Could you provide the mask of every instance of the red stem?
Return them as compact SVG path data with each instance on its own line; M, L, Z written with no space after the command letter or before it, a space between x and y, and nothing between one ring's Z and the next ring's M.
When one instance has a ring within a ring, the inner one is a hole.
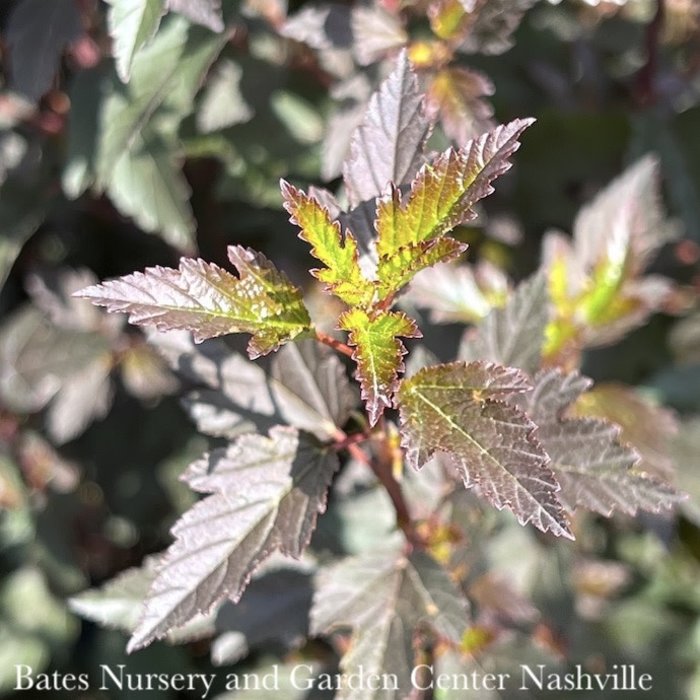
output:
M337 340L330 335L318 329L315 330L317 340L331 347L342 354L352 358L353 354L352 348L343 342Z

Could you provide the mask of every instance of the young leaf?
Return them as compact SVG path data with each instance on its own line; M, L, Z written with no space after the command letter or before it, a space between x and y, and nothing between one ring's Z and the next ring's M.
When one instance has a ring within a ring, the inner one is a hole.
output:
M357 243L351 232L347 231L343 239L339 223L331 221L328 211L313 198L282 180L281 186L285 207L291 216L290 221L302 228L299 237L312 246L311 254L325 264L327 268L312 270L312 274L325 284L328 289L348 304L365 306L370 304L374 295L374 285L365 278L360 268Z
M115 59L117 72L123 83L129 80L132 62L136 53L155 35L161 19L165 12L164 0L106 0L110 6L107 16L107 21L110 35L112 39L112 49Z
M247 349L251 359L269 353L309 328L310 321L299 290L260 253L238 246L229 246L229 258L240 274L238 278L216 265L197 259L181 258L179 269L156 267L84 289L78 295L106 308L111 312L128 313L130 322L139 325L152 325L161 330L191 330L197 342L213 337L236 332L247 332L253 334Z
M362 123L352 137L349 154L343 166L343 175L351 207L382 195L389 184L393 183L397 186L410 182L422 163L424 146L430 131L430 122L423 110L423 94L419 87L417 77L411 69L407 53L402 51L392 72L371 99Z
M336 697L340 700L372 700L376 698L407 697L411 689L411 672L414 666L413 635L418 625L426 624L445 638L458 643L468 624L466 599L457 589L445 571L427 554L416 552L407 557L395 546L390 549L377 551L347 559L332 567L321 571L311 613L311 630L313 634L328 633L338 627L352 626L354 632L350 648L341 660L341 671L355 674L361 666L365 674L396 674L398 689L396 696L365 687L353 689L347 686L341 689Z
M670 507L680 499L675 489L638 468L639 456L636 451L620 442L620 431L617 426L604 420L593 418L568 419L563 416L564 411L590 386L591 381L575 373L566 375L557 370L548 370L540 373L535 379L533 392L525 397L528 411L539 427L538 436L552 460L551 466L562 488L560 499L569 512L580 506L609 517L616 509L633 516L639 509L655 512Z
M166 554L144 605L144 614L129 643L128 650L135 651L184 623L194 615L207 612L217 603L226 598L238 600L253 572L261 562L275 550L298 558L310 540L318 513L325 511L327 489L338 464L337 455L292 428L275 426L267 437L255 434L244 435L226 448L216 450L190 466L184 478L193 489L210 495L190 509L173 527L172 532L176 539Z
M404 267L415 272L437 262L454 258L465 247L448 238L443 257L426 244L444 235L461 222L474 217L472 208L475 203L492 192L491 182L510 168L509 158L519 147L518 137L533 120L518 120L494 130L472 141L459 151L447 150L433 163L422 168L412 183L409 195L403 199L399 190L393 185L390 193L378 202L375 226L377 233L378 273L385 292L391 293L399 290L410 275L394 277L396 266L391 262L395 256L400 255Z
M469 360L485 360L520 368L532 375L539 369L542 348L549 319L549 304L545 275L539 274L521 284L502 309L494 309L478 327L476 332L467 331L460 349L460 359Z
M458 362L426 368L402 382L398 395L401 418L402 443L406 449L408 464L419 469L436 453L445 453L460 472L467 487L477 486L481 494L498 509L506 507L512 510L522 525L531 522L543 531L549 530L555 535L573 538L557 495L559 488L546 453L534 435L537 426L523 412L501 400L507 396L525 392L530 388L529 380L520 370L483 362L467 363Z
M398 375L404 368L402 358L406 351L398 336L413 338L422 337L414 321L401 312L382 311L371 315L360 309L352 309L341 316L339 320L339 328L350 332L348 343L356 348L352 357L357 363L357 377L360 382L363 399L366 403L371 425L375 424L386 407L392 406L392 398L398 384Z

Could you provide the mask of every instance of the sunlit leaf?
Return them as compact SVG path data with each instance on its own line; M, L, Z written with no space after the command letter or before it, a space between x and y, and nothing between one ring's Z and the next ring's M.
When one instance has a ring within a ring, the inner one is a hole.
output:
M549 465L548 457L535 435L536 425L524 412L502 401L506 397L527 391L530 385L526 375L519 370L488 363L457 363L427 367L402 383L398 395L401 418L402 441L408 462L413 467L420 468L436 453L445 453L462 475L467 487L477 486L479 493L498 509L506 507L513 511L521 524L531 522L540 529L561 536L572 537L558 496L559 486Z
M224 23L222 15L222 7L221 0L166 0L166 5L168 10L182 14L194 23L203 25L215 32L223 32L224 28Z
M538 437L552 459L551 466L562 488L559 497L570 512L580 506L609 517L615 509L633 516L639 509L655 512L670 507L679 500L673 488L641 469L637 452L620 441L620 428L607 421L595 418L567 418L563 413L591 384L590 380L575 373L563 374L558 370L546 370L535 378L533 392L526 397L528 413L538 425Z
M357 243L351 232L346 232L344 238L339 223L331 221L328 211L313 198L282 180L282 191L285 202L285 207L291 216L290 220L301 228L300 237L312 246L311 254L325 264L326 268L311 271L331 291L348 304L365 306L371 302L374 295L374 285L366 279L360 268Z
M248 122L255 112L246 102L240 90L240 83L243 73L239 65L230 60L224 60L215 67L212 76L208 79L197 114L197 124L201 132L208 133L215 131L240 123Z
M159 27L161 18L165 12L164 0L107 0L110 7L107 16L109 32L112 39L112 49L116 64L117 72L123 82L127 82L130 76L132 62L137 51L151 40Z
M406 43L408 36L399 18L377 5L366 6L358 5L352 10L351 25L353 36L354 52L360 65L369 65L379 60L392 50L401 47Z
M178 269L155 267L84 289L78 295L106 308L111 312L128 313L130 322L139 325L152 325L161 330L191 330L197 341L234 332L245 332L253 334L247 349L251 358L271 352L309 328L310 321L298 289L261 254L239 246L229 246L229 258L240 274L238 278L216 265L197 259L182 258Z
M413 338L422 336L414 321L401 312L380 312L370 315L360 309L353 309L341 315L338 327L349 332L349 344L355 347L353 358L357 363L357 377L360 382L363 399L366 403L371 425L375 424L386 408L391 406L393 395L398 385L398 375L404 368L402 357L406 351L398 336Z
M129 643L129 650L138 649L188 621L193 615L205 613L226 597L237 601L256 567L275 550L298 558L307 545L319 513L325 510L326 492L338 464L337 455L291 428L275 427L268 437L254 434L244 435L226 448L219 449L191 465L185 476L187 483L195 490L210 494L187 512L174 526L172 532L176 539L166 554L144 605L143 616Z
M408 556L395 546L344 560L320 572L311 615L311 631L316 634L327 633L338 627L352 627L354 631L350 647L341 660L341 671L350 674L362 667L365 674L394 674L398 688L395 695L378 689L345 685L336 697L346 700L372 700L376 698L406 697L411 689L411 673L414 667L413 634L419 625L426 625L446 639L457 643L467 626L467 602L443 569L427 554L418 551Z
M458 224L474 217L473 204L493 192L492 181L507 171L511 165L509 158L519 147L518 137L534 120L517 120L505 126L501 126L471 142L458 151L450 149L442 154L432 163L423 167L412 183L410 191L404 198L395 186L389 195L381 200L377 209L377 249L380 257L389 257L403 247L432 240L448 232Z
M519 25L524 15L539 0L477 0L473 2L464 0L464 6L469 8L470 14L468 22L469 26L466 36L460 46L460 50L471 53L500 54L512 47L513 43L512 35Z
M424 160L423 149L430 130L430 123L423 111L423 95L419 88L416 75L411 70L407 54L402 52L393 71L371 99L362 123L355 132L351 141L349 154L344 164L343 175L351 207L384 194L390 182L397 186L410 182Z

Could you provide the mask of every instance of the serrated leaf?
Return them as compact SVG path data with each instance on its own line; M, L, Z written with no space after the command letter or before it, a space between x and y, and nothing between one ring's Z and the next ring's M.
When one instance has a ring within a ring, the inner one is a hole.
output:
M398 16L388 12L378 5L372 6L359 6L352 7L351 25L353 36L353 49L359 64L366 66L376 62L386 56L389 51L403 46L408 41L408 36Z
M325 264L327 268L311 270L312 274L337 296L350 305L369 305L374 295L374 286L363 274L360 268L357 243L351 232L347 231L343 237L339 223L331 221L329 212L313 198L282 180L281 187L285 207L290 214L290 221L302 228L299 237L312 246L311 254Z
M357 377L361 386L363 400L365 401L371 425L374 425L387 407L391 407L394 393L398 385L398 377L405 367L402 358L407 352L398 337L414 338L421 337L421 333L413 320L401 312L389 311L381 311L371 315L360 309L352 309L341 316L338 322L340 328L350 333L348 343L355 347L353 358L357 364Z
M532 375L539 369L546 328L549 321L549 303L546 278L543 274L538 274L518 287L503 308L492 310L478 327L475 333L467 331L460 350L460 359L469 360L485 360L519 368Z
M531 522L541 530L572 538L557 492L559 488L546 453L534 435L537 426L520 410L502 401L506 397L527 391L530 386L527 376L519 370L483 362L465 363L457 362L423 369L412 377L403 381L398 393L398 402L401 413L401 433L408 463L415 468L420 468L436 453L445 453L462 475L467 487L478 486L479 493L498 509L506 507L513 511L521 525Z
M198 259L181 258L179 269L155 267L85 289L77 294L112 312L128 313L130 322L139 325L151 325L160 330L190 330L197 341L236 332L252 333L248 346L249 357L253 358L272 352L310 327L310 321L299 290L261 254L241 246L228 246L229 258L239 273L238 278L214 264Z
M396 187L392 186L391 192L378 203L376 225L377 235L377 249L380 260L384 257L389 258L402 248L440 237L462 222L474 217L473 205L494 190L490 183L510 168L509 158L519 147L518 137L534 120L517 120L500 127L474 140L458 151L450 149L439 156L433 163L423 166L411 185L409 194L404 198Z
M160 24L161 19L165 12L164 0L106 0L110 6L107 16L108 29L112 42L112 49L115 59L117 72L123 83L129 80L132 62L136 53L153 38Z
M292 428L275 426L268 437L252 434L242 436L227 448L217 450L191 465L184 478L193 489L210 495L190 509L173 527L172 532L176 539L168 551L144 605L144 615L129 643L128 651L140 648L190 619L193 615L207 612L218 602L225 598L238 599L256 567L275 550L298 558L306 546L314 529L317 515L325 509L327 488L338 465L337 455Z
M214 32L223 32L225 27L222 12L221 0L166 0L166 6L169 11L180 13L196 24L200 24L208 28Z
M427 625L443 637L458 643L468 624L466 599L456 588L445 571L427 554L418 551L406 557L397 546L347 559L334 566L320 572L311 615L311 632L317 634L328 633L338 627L351 626L354 632L350 648L341 660L341 670L346 673L356 673L361 665L365 674L394 674L398 688L394 691L346 685L340 689L336 697L340 700L373 700L377 698L407 697L411 689L411 673L414 667L413 635L417 627Z
M117 209L123 214L132 218L143 231L160 233L165 241L182 251L192 250L196 225L188 201L191 193L186 179L174 162L174 155L166 142L158 137L149 137L146 141L136 140L139 145L125 151L115 163L106 191Z
M362 202L374 199L384 193L390 182L397 186L410 182L424 160L423 153L425 143L430 131L430 123L423 111L423 95L419 88L416 74L412 72L406 51L402 51L392 72L370 100L363 122L352 137L349 154L343 166L343 176L351 206L355 207Z
M572 512L578 505L608 517L616 510L633 516L639 509L655 512L670 507L680 499L673 488L639 468L638 452L620 442L620 429L609 421L593 418L566 418L564 411L589 388L591 381L577 373L564 374L556 369L542 371L535 379L533 392L525 397L528 412L539 427L538 436L551 458L551 466L562 488L560 499L567 509Z
M104 584L100 588L87 590L69 599L69 607L75 613L102 626L131 633L136 627L139 621L141 606L156 575L159 563L159 556L152 556L145 559L142 566L130 568ZM212 635L215 629L214 616L196 616L183 626L170 632L167 639L172 643L183 643Z

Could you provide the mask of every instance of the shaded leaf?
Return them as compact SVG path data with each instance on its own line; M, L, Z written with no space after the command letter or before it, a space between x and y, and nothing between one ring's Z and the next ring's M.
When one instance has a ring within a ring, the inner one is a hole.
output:
M298 645L308 635L309 613L313 591L311 571L278 565L254 577L237 604L227 602L219 610L215 624L220 636L213 642L212 659L217 666L235 663L252 649L274 641L288 647Z
M633 449L620 442L620 428L606 421L594 418L567 419L563 413L591 384L590 380L575 373L566 375L557 370L545 370L535 378L533 392L526 397L528 412L539 427L538 437L552 459L551 466L562 488L560 499L569 512L580 506L607 516L618 510L629 515L635 515L638 509L655 512L670 507L680 499L673 488L639 468L639 456Z
M678 430L677 419L672 411L657 404L631 387L616 383L601 382L579 396L572 405L570 412L572 417L585 417L605 419L617 425L620 430L620 439L632 446L640 458L639 469L650 473L662 479L672 479L674 471L674 463L669 450L670 442Z
M381 59L391 50L402 46L408 41L408 36L397 16L386 11L378 6L355 6L352 11L351 24L353 35L353 49L359 65L369 65Z
M395 68L370 100L364 119L352 137L349 153L343 167L343 176L351 207L355 206L364 201L371 200L383 194L390 182L397 186L410 182L423 162L423 149L430 130L430 123L423 111L423 95L419 88L417 78L404 51L399 56Z
M341 670L346 673L356 673L361 665L365 674L395 674L398 687L396 694L364 687L354 689L348 683L337 694L338 699L369 700L375 698L406 697L411 689L411 673L414 667L413 635L417 627L426 625L447 639L457 643L468 626L467 603L446 572L427 554L418 551L406 557L395 544L392 549L385 549L347 559L320 572L311 615L311 632L317 634L328 633L338 627L351 626L354 631L350 647L341 660Z
M471 139L492 128L493 107L483 97L493 95L495 89L492 83L484 74L462 67L451 67L440 70L432 77L426 92L426 110L433 120L440 119L446 135L459 145L465 145Z
M363 400L365 401L371 425L374 425L387 407L391 407L394 393L398 385L398 375L404 368L402 357L407 352L398 336L410 338L422 337L414 321L403 313L383 311L370 315L360 309L352 309L341 316L338 323L340 328L350 333L348 343L355 347L353 358L357 363L357 377L361 386Z
M106 308L111 312L128 313L130 322L139 325L152 325L161 330L190 330L197 341L234 332L247 332L253 335L248 345L248 353L252 358L271 352L309 328L310 321L298 289L261 254L239 246L229 246L229 258L239 273L238 278L220 267L199 259L182 258L178 269L155 267L84 289L78 295Z
M374 285L364 277L359 265L357 242L351 232L347 231L343 239L339 222L331 222L330 213L313 198L282 180L281 186L285 207L291 216L290 221L302 228L299 237L312 246L311 254L325 264L325 269L315 269L311 271L314 276L326 285L329 290L348 304L365 306L371 303L374 293Z
M526 392L530 388L529 380L520 370L487 363L476 362L470 364L458 362L426 368L402 382L398 395L401 418L402 445L406 448L407 463L419 469L436 453L445 453L462 475L467 488L476 486L482 496L499 509L506 507L513 511L521 525L531 522L540 529L561 536L572 537L557 492L559 488L546 453L535 436L536 425L520 410L502 401L506 396Z
M351 385L344 367L333 350L313 340L304 340L284 347L273 357L269 385L277 406L285 421L296 427L313 433L322 440L337 437L338 431L346 422L357 403L357 396Z
M111 177L106 189L115 206L122 214L132 217L137 225L145 231L161 233L165 240L180 250L192 250L196 226L188 200L191 193L186 180L173 161L173 155L164 141L158 138L150 138L134 150L125 151L115 164Z
M225 60L216 66L212 76L208 79L197 115L197 126L202 133L209 133L248 121L254 116L254 110L246 102L240 90L240 83L243 73L241 67L236 63L230 60Z
M195 490L211 494L188 511L174 526L172 532L176 539L166 554L144 606L144 614L127 647L133 651L164 635L168 630L183 624L195 614L206 613L218 602L227 597L238 600L256 566L275 550L298 558L306 546L314 529L317 515L325 509L326 493L338 461L335 453L323 448L291 428L275 427L268 437L252 434L242 436L227 448L217 450L190 466L185 475L186 482Z
M337 49L348 49L352 44L351 15L349 7L338 3L330 3L322 5L312 5L306 6L287 19L280 29L280 34L296 41L304 43L313 48L322 51Z
M168 11L180 13L196 24L200 24L210 29L214 32L223 32L224 28L221 0L165 0Z
M511 48L513 44L512 35L519 25L524 15L532 6L536 4L537 0L478 0L474 2L463 0L465 8L469 8L470 12L468 33L458 49L469 53L500 54Z
M460 350L460 359L471 360L485 360L522 369L532 375L539 369L546 328L549 321L549 305L546 276L539 274L518 286L503 308L492 310L474 332L467 331Z
M108 29L112 40L112 49L115 59L117 72L123 83L129 80L133 60L136 53L153 38L160 24L161 18L165 12L164 0L106 0L110 6L107 16Z
M418 273L412 281L407 291L405 298L409 303L430 310L430 320L434 323L469 322L473 323L482 319L495 307L501 306L506 302L509 292L508 279L500 269L484 261L474 265L439 264Z
M6 31L6 40L10 50L11 78L10 86L33 101L37 101L49 89L58 70L63 51L68 44L78 38L82 32L80 17L74 0L53 0L47 3L43 0L24 0L17 4L9 19Z

